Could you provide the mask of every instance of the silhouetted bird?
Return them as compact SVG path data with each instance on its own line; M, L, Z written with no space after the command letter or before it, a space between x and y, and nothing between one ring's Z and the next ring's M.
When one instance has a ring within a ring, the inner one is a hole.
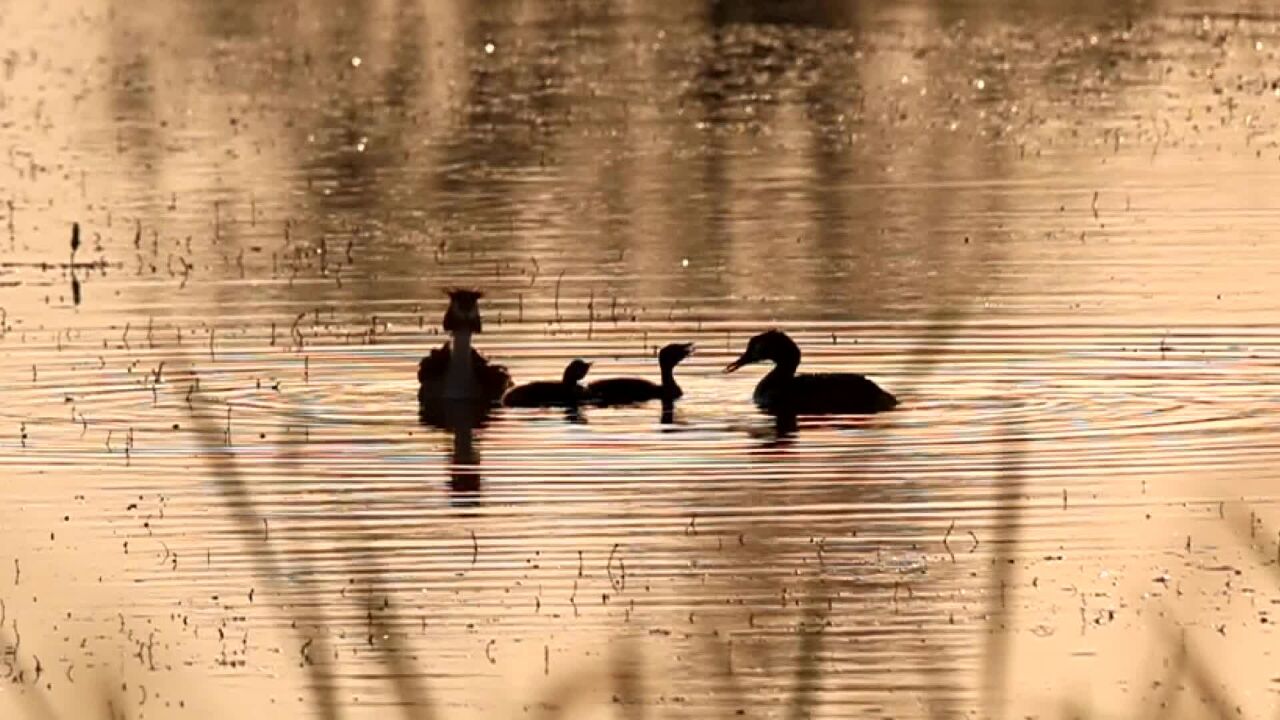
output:
M674 378L674 367L694 352L694 345L690 343L673 343L662 348L658 355L661 380L661 385L641 378L625 377L603 379L590 383L587 388L588 402L607 406L640 403L658 399L668 403L681 397L683 393Z
M432 351L419 363L418 376L420 385L419 401L423 403L442 401L470 401L487 404L497 403L512 383L510 375L504 366L491 363L471 347L472 335L482 331L482 322L477 301L483 296L479 291L456 289L449 292L450 304L443 318L443 328L452 335L451 341Z
M753 398L758 405L769 412L786 415L802 414L873 413L894 408L898 403L895 397L862 375L851 373L831 373L795 374L801 358L800 349L784 332L771 330L752 338L740 357L724 369L726 373L736 371L740 366L768 360L776 365L756 386Z
M566 366L561 381L537 381L518 386L510 390L503 399L503 404L512 407L576 406L583 401L585 390L579 382L588 374L591 364L580 359L575 359Z

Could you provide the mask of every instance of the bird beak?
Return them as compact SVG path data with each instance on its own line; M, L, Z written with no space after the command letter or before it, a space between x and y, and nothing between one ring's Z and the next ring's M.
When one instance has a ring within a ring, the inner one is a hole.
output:
M690 343L685 346L686 357L694 354L696 350L696 344Z
M724 368L724 373L732 373L744 365L751 363L754 359L744 352L739 358L732 362Z

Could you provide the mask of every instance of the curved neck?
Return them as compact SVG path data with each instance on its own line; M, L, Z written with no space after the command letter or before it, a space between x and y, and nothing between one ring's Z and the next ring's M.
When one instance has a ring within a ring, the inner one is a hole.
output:
M769 375L788 376L794 375L800 362L801 356L800 349L791 342L782 347L776 348L769 358L774 362L775 366Z
M774 382L787 379L794 376L800 362L801 354L800 349L792 342L788 341L775 348L768 356L774 363L774 367L766 376L765 381Z
M774 403L775 393L784 393L795 373L799 361L789 359L785 361L775 360L775 365L757 384L754 395L755 401L759 404L770 405Z
M774 404L775 398L775 393L785 393L790 380L794 377L800 361L800 349L785 336L782 341L773 346L767 356L775 365L757 385L754 397L757 403L768 406Z
M674 366L663 364L661 367L661 386L666 396L678 395L681 391L674 378Z
M762 383L771 383L788 379L795 375L798 364L798 360L793 362L788 362L776 361L774 368L768 373L762 381Z

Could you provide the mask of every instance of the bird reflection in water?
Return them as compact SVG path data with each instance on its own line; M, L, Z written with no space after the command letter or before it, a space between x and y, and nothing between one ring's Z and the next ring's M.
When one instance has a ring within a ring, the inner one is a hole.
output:
M667 399L663 399L659 424L666 426L671 426L675 424L674 410L675 406L674 401Z
M787 448L793 444L798 430L798 422L795 414L765 413L765 422L754 422L746 426L745 433L757 442L762 449L779 450Z
M449 464L450 479L449 484L453 504L461 506L473 506L479 504L483 481L481 473L481 457L476 444L476 432L486 426L491 418L492 408L488 403L465 400L444 400L434 403L419 403L419 418L422 424L449 432L452 436L452 446Z
M419 416L423 424L452 432L453 446L450 467L450 488L458 505L477 505L482 484L479 453L475 444L475 431L487 424L494 406L511 385L510 375L503 366L490 362L472 348L472 338L484 328L478 303L483 294L477 290L454 289L449 292L450 302L442 321L442 328L452 337L448 343L430 352L419 365Z

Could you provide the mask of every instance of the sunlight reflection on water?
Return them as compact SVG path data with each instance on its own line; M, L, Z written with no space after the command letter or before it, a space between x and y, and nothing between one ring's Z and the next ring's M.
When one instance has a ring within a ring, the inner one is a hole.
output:
M5 664L18 683L0 702L69 708L124 680L114 706L179 716L364 713L411 701L451 715L621 713L948 717L996 706L1008 713L1158 707L1181 682L1211 700L1179 642L1212 657L1235 703L1261 715L1275 594L1274 433L1277 142L1272 81L1277 18L1191 6L1084 3L1060 12L984 3L662 5L652 8L444 3L303 7L190 2L146 12L109 3L5 13L15 45L4 57L0 336L9 507L2 533ZM446 287L484 287L482 350L522 380L556 377L571 357L594 360L593 375L656 375L655 348L695 340L700 350L676 371L686 395L668 418L657 405L583 412L499 410L473 432L449 434L419 421L414 367L439 334ZM777 325L798 340L806 369L863 371L904 400L900 410L872 417L805 418L785 429L750 404L758 371L720 372L753 333ZM84 229L73 269L66 244L72 221Z

